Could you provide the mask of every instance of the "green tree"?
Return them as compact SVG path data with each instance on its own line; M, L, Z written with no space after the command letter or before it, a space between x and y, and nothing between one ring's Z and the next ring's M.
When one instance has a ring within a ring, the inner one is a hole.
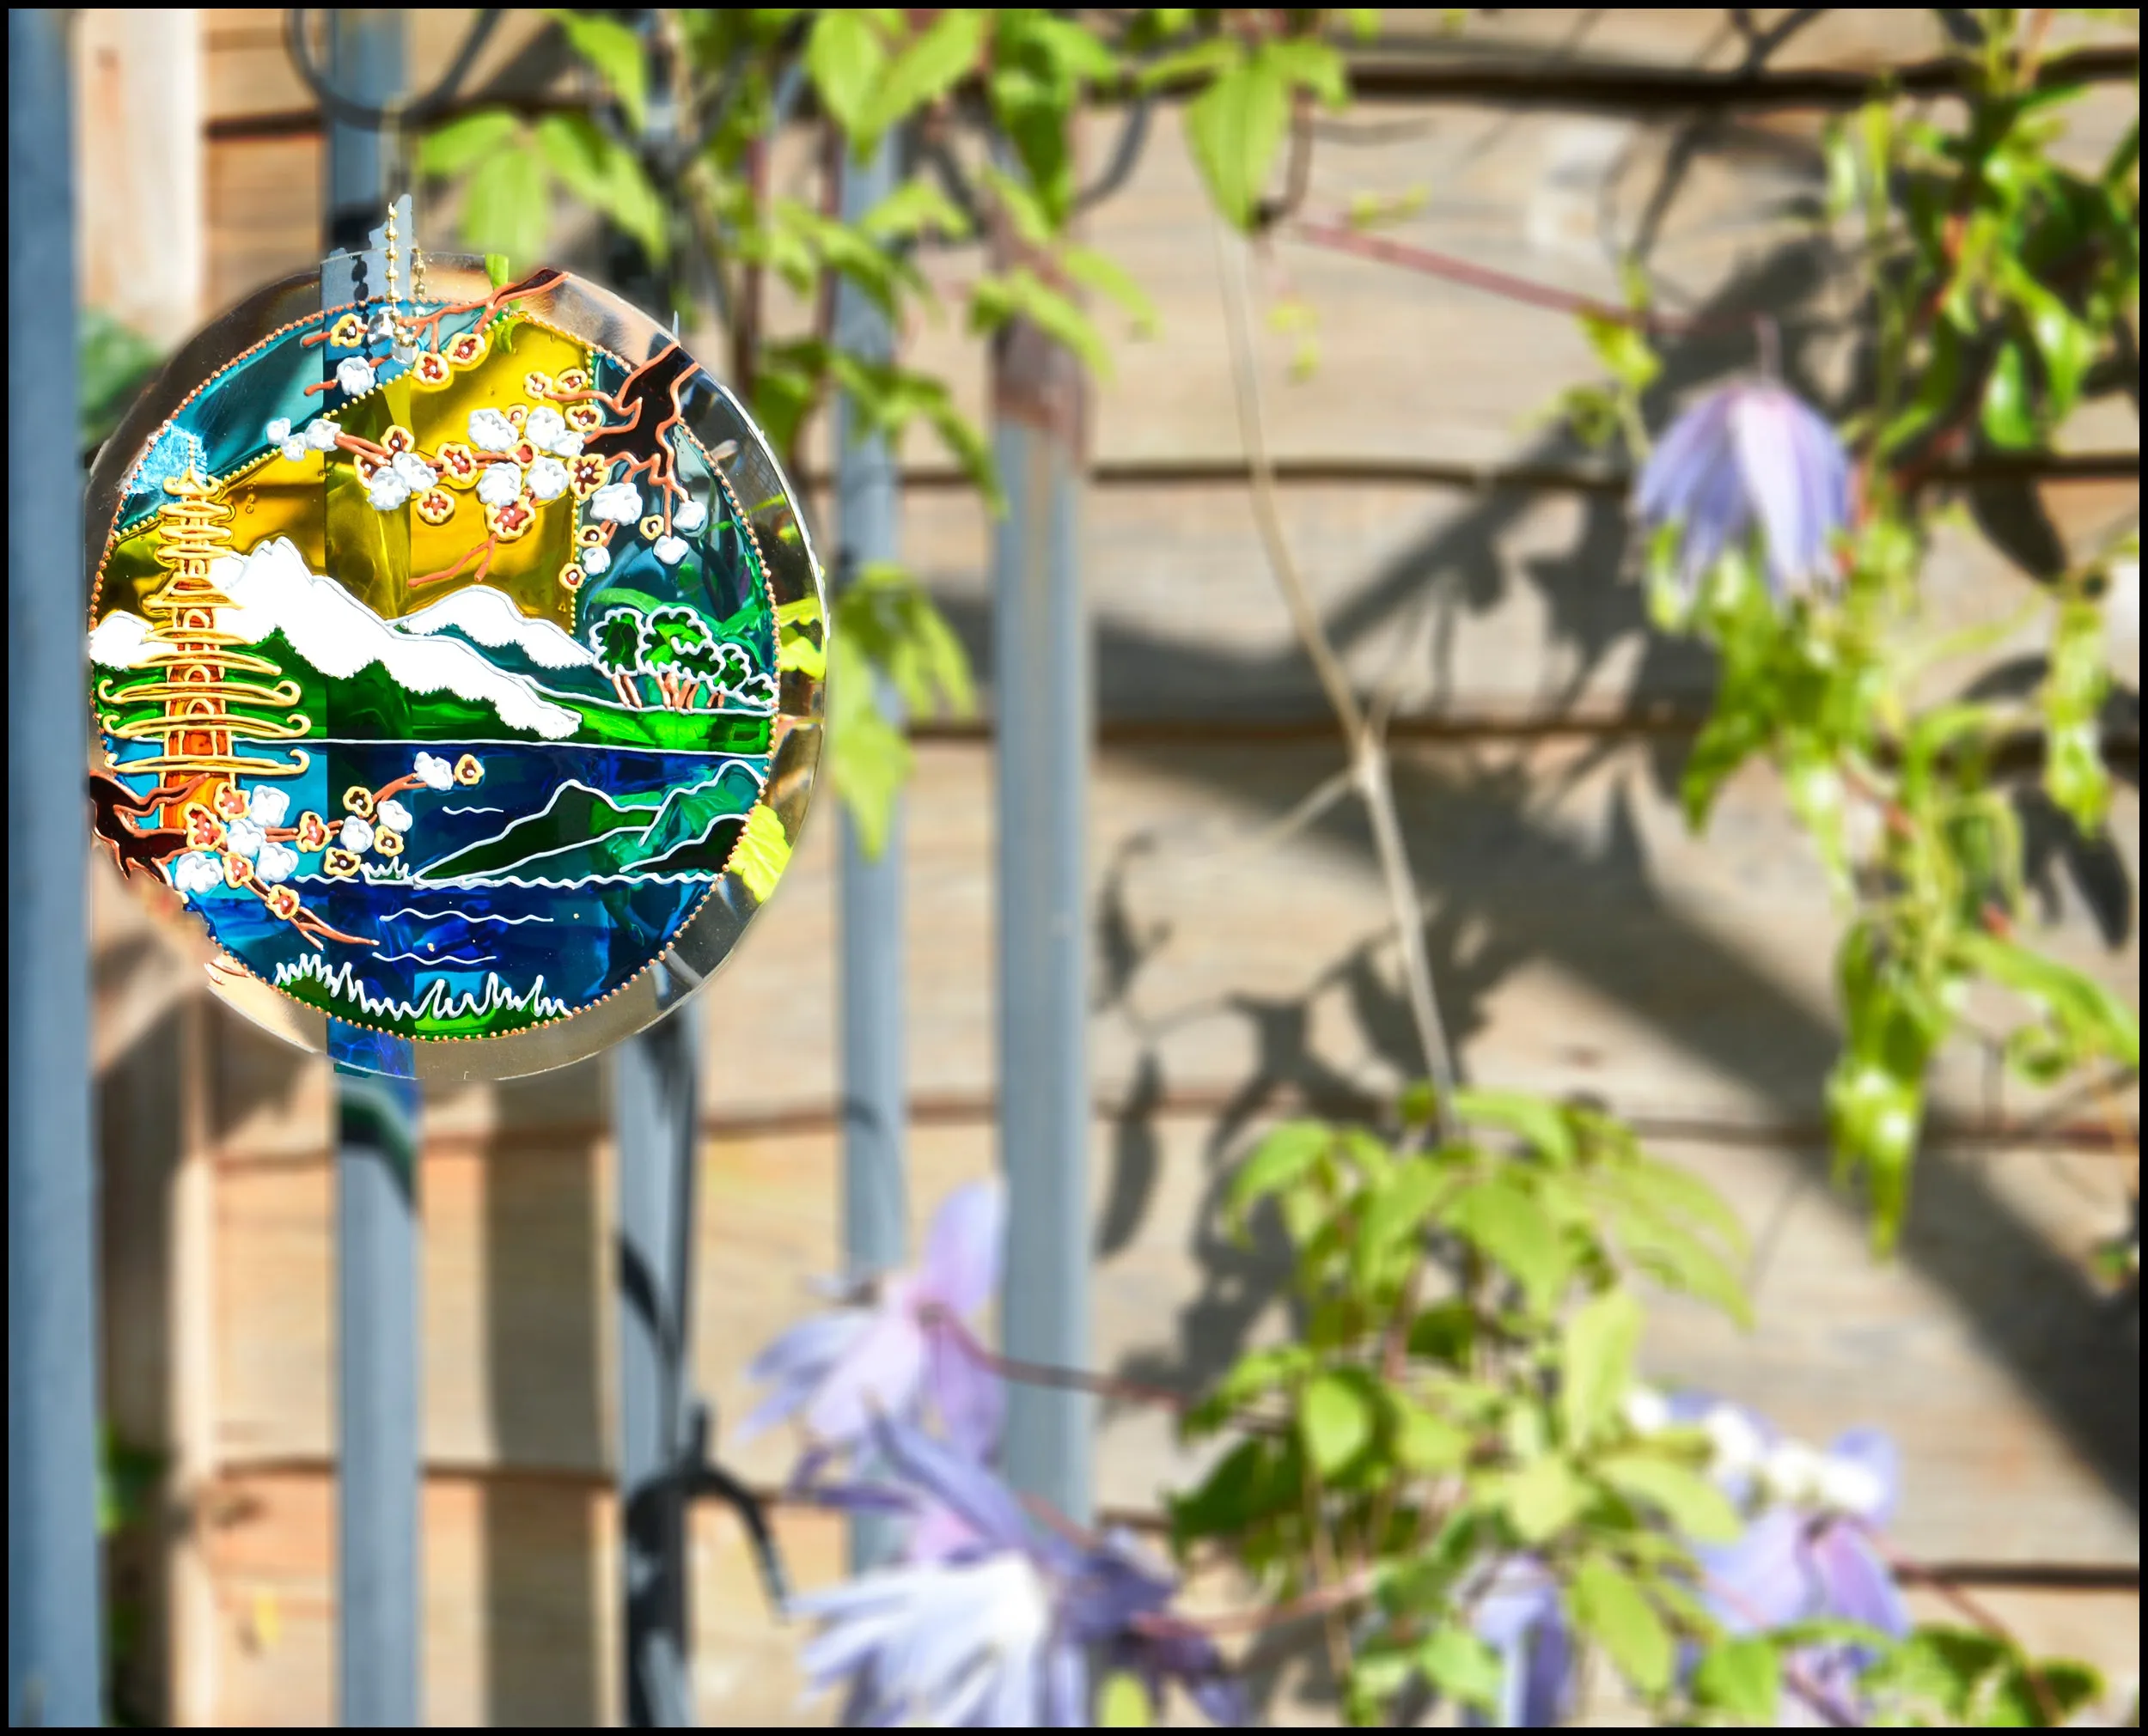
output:
M646 655L652 640L649 624L638 608L623 606L609 611L599 619L592 634L592 644L599 664L628 706L639 710L643 702L634 678L644 670Z

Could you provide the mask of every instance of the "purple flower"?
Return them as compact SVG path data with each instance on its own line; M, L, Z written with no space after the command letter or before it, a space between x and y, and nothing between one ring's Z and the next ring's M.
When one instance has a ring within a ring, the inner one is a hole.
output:
M1907 1607L1889 1568L1875 1546L1871 1533L1891 1516L1899 1492L1899 1456L1890 1439L1877 1429L1859 1427L1842 1433L1823 1453L1780 1438L1765 1421L1738 1407L1682 1394L1670 1404L1674 1416L1701 1422L1717 1445L1717 1475L1736 1495L1757 1489L1769 1498L1740 1537L1726 1544L1696 1547L1705 1601L1730 1633L1761 1632L1823 1617L1852 1621L1899 1637L1910 1630ZM1870 1660L1859 1647L1836 1644L1805 1648L1795 1655L1802 1675L1839 1701L1854 1706L1857 1679ZM1811 1714L1800 1696L1786 1692L1782 1709L1785 1722L1806 1721Z
M1546 1727L1565 1722L1573 1709L1575 1678L1572 1640L1554 1579L1534 1557L1512 1557L1494 1567L1474 1599L1473 1624L1477 1635L1501 1654L1504 1672L1496 1727ZM1487 1721L1473 1709L1465 1715L1468 1725L1479 1727Z
M801 1656L813 1690L846 1685L845 1723L1072 1727L1088 1722L1087 1657L1093 1651L1105 1669L1133 1672L1157 1702L1167 1681L1180 1680L1217 1722L1240 1722L1245 1709L1211 1640L1167 1609L1177 1585L1121 1533L1082 1540L1033 1525L1020 1501L988 1469L904 1422L882 1416L871 1427L876 1461L894 1482L823 1492L834 1505L906 1511L914 1520L904 1562L830 1589L793 1599L791 1609L822 1624Z
M1635 493L1635 510L1645 527L1675 522L1682 527L1677 565L1681 580L1690 589L1704 571L1759 524L1769 584L1780 597L1828 582L1834 571L1829 539L1849 522L1850 463L1834 429L1804 402L1772 381L1747 381L1718 390L1675 419L1644 466Z
M960 1322L982 1307L998 1286L1004 1213L1003 1192L996 1180L960 1187L943 1202L929 1232L924 1259L916 1270L882 1275L857 1286L836 1311L802 1321L766 1348L747 1371L752 1381L773 1383L775 1390L741 1425L741 1441L787 1418L798 1416L820 1450L839 1451L863 1441L875 1413L913 1418L928 1396L952 1439L973 1458L985 1458L997 1441L1001 1411L999 1386L972 1350Z

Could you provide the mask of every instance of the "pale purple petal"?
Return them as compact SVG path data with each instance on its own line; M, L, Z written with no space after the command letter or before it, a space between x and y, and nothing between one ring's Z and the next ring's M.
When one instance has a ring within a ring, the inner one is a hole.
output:
M1502 1727L1529 1727L1561 1722L1570 1709L1572 1687L1572 1649L1553 1581L1533 1558L1504 1561L1494 1571L1490 1587L1474 1603L1471 1623L1478 1636L1500 1654L1503 1665L1499 1723ZM1486 1721L1480 1710L1464 1709L1464 1723L1476 1728Z
M935 1302L961 1318L973 1314L992 1298L999 1280L1004 1212L1004 1191L998 1179L986 1179L960 1186L941 1204L928 1233L926 1249L919 1270L917 1295L920 1303Z
M756 1384L801 1375L815 1379L842 1355L849 1343L867 1324L868 1317L863 1311L846 1310L808 1319L779 1336L761 1351L748 1367L747 1379Z
M1034 1551L1037 1538L1015 1497L991 1471L892 1416L876 1419L872 1438L895 1471L965 1520L989 1544Z
M1862 1516L1883 1528L1890 1520L1899 1498L1901 1484L1900 1452L1891 1438L1880 1429L1868 1426L1852 1428L1838 1436L1829 1448L1829 1456L1858 1464L1872 1475L1883 1494L1880 1506Z
M1681 576L1688 585L1759 522L1768 580L1779 595L1827 577L1832 570L1828 539L1848 522L1849 479L1848 459L1833 427L1795 395L1771 381L1744 381L1714 393L1675 418L1644 466L1634 491L1634 511L1645 527L1675 522L1683 527L1677 561Z
M1761 1514L1736 1544L1695 1551L1707 1576L1702 1590L1726 1626L1738 1634L1767 1629L1809 1617L1812 1611L1814 1581L1806 1563L1803 1532L1807 1520L1790 1509L1775 1507Z
M913 1318L903 1313L882 1314L850 1343L842 1359L821 1384L804 1417L807 1428L820 1440L831 1443L857 1441L867 1433L875 1414L906 1415L914 1409L924 1367L923 1333Z
M994 1683L994 1692L982 1710L987 1715L979 1721L984 1727L1012 1728L1034 1727L1039 1721L1039 1709L1042 1697L1040 1672L1042 1643L1032 1641L1012 1648L1003 1659Z
M1043 1661L1044 1711L1043 1723L1048 1727L1071 1728L1088 1726L1087 1663L1080 1648L1062 1635L1047 1643Z
M1004 1409L1004 1388L997 1374L986 1367L959 1336L961 1328L944 1322L929 1330L926 1390L953 1445L966 1456L980 1462L992 1457L999 1439Z
M735 1436L741 1444L790 1416L811 1401L818 1386L867 1326L870 1317L857 1310L810 1318L777 1338L757 1356L748 1370L748 1379L756 1383L776 1381L778 1387L741 1422Z
M1910 1624L1906 1604L1889 1568L1858 1527L1851 1521L1828 1524L1809 1547L1827 1615L1864 1623L1898 1636L1907 1634Z
M952 1509L937 1503L927 1503L918 1509L905 1544L905 1559L919 1563L952 1559L979 1548L985 1541L980 1532Z

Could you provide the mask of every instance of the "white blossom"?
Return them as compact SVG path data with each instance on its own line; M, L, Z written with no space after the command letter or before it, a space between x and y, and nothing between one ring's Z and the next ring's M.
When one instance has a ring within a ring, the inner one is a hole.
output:
M487 406L474 410L470 416L469 430L471 443L479 450L494 453L510 453L520 442L521 436L512 423L498 410Z
M278 448L281 456L286 460L295 462L302 460L307 456L309 448L306 440L298 436L293 436L282 441Z
M345 393L355 397L370 391L375 384L375 374L372 364L365 359L353 356L346 358L339 363L336 371L337 384Z
M707 521L707 509L699 501L689 499L676 509L672 519L675 530L689 534L699 532Z
M170 866L173 885L183 893L198 893L211 891L223 883L223 876L220 861L213 852L192 851L180 856Z
M438 481L438 472L414 452L406 451L396 454L391 466L397 475L400 477L413 493L422 492L433 487Z
M261 824L250 818L243 818L232 822L226 834L227 847L234 853L249 859L256 856L265 843L265 830Z
M376 811L376 819L381 826L399 833L408 832L413 823L413 818L409 809L400 802L392 798L381 802Z
M308 445L314 450L326 451L335 448L340 430L339 425L331 417L322 417L316 419L307 426L304 437Z
M653 545L653 553L658 561L666 565L676 565L688 551L688 545L680 538L668 535L658 539Z
M296 850L281 843L270 842L264 844L256 861L256 875L265 883L274 884L288 879L297 868L300 859Z
M480 502L495 508L504 507L518 498L522 489L523 475L521 466L510 461L487 466L479 478L476 491Z
M1811 1447L1795 1441L1784 1441L1768 1451L1760 1467L1761 1481L1772 1495L1786 1505L1803 1506L1810 1504L1821 1493L1825 1463L1822 1454Z
M1669 1425L1671 1419L1669 1407L1663 1395L1650 1387L1637 1386L1628 1392L1621 1405L1627 1425L1638 1435L1651 1435L1659 1433Z
M290 798L287 790L270 784L256 784L250 792L247 817L265 828L280 827L288 813Z
M1864 1518L1875 1517L1887 1502L1887 1488L1882 1477L1868 1465L1847 1457L1828 1455L1822 1460L1817 1477L1817 1495L1822 1503L1835 1510Z
M570 429L553 440L549 448L552 452L562 457L572 457L580 455L583 450L585 436L581 431Z
M280 444L290 436L292 427L291 420L286 417L270 419L265 425L265 436L269 443Z
M622 481L606 484L595 490L589 498L589 511L594 519L622 523L637 522L642 515L642 497L633 483Z
M558 452L558 442L568 432L564 417L558 410L550 405L540 405L530 411L523 425L523 437L540 452Z
M443 758L421 750L415 757L413 772L427 788L437 791L449 789L455 783L452 764Z
M389 511L400 508L406 503L412 491L407 481L393 468L383 468L376 472L368 488L368 501L376 510Z
M1767 1450L1765 1441L1746 1415L1734 1405L1718 1404L1708 1411L1700 1423L1712 1446L1712 1471L1723 1478L1745 1475L1758 1468Z
M371 848L374 841L374 830L364 819L353 815L345 819L339 833L339 843L343 849L354 855L362 855Z
M593 545L583 551L581 557L581 563L585 573L591 576L600 576L607 570L611 563L611 557L607 549L603 545Z
M567 467L557 458L545 457L537 460L530 466L528 473L528 484L533 497L540 501L550 501L559 497L570 487L571 478Z

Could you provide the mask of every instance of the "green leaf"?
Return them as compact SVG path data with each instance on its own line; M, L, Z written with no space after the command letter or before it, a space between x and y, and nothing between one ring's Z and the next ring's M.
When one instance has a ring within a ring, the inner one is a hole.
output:
M1394 1458L1406 1470L1422 1474L1434 1474L1459 1468L1467 1459L1472 1438L1467 1430L1407 1398L1397 1396L1391 1400Z
M853 143L862 155L894 123L943 96L978 65L984 46L986 13L976 9L943 9L931 24L898 52L893 63L876 82Z
M1642 391L1660 375L1663 363L1642 332L1631 323L1591 314L1582 314L1581 326L1593 349L1612 375L1633 392Z
M516 259L533 260L541 253L550 226L546 168L534 145L526 141L502 145L477 165L466 185L461 228L464 239L477 251L497 251Z
M1488 1714L1498 1709L1505 1669L1498 1654L1486 1642L1465 1629L1450 1626L1438 1627L1420 1643L1414 1656L1417 1665L1434 1687L1455 1702Z
M1745 1529L1736 1508L1713 1482L1689 1466L1655 1453L1636 1450L1611 1454L1596 1463L1595 1472L1620 1494L1658 1511L1679 1531L1697 1544L1725 1544L1735 1540Z
M1148 1691L1138 1677L1124 1671L1107 1675L1098 1695L1096 1722L1100 1727L1146 1727L1152 1722L1152 1709Z
M648 70L639 36L634 30L606 14L550 9L547 15L558 22L575 52L598 70L618 99L632 129L638 136L646 127L649 94Z
M1258 50L1219 71L1214 82L1186 108L1184 124L1189 144L1210 194L1224 216L1239 229L1249 228L1288 124L1290 97L1282 70L1271 54Z
M1669 1686L1675 1656L1672 1637L1661 1617L1638 1583L1600 1554L1584 1557L1567 1591L1574 1621L1583 1632L1601 1644L1611 1661L1638 1691L1652 1698Z
M846 650L828 685L828 744L835 786L857 827L861 848L868 857L876 860L885 845L896 800L909 774L913 758L903 733L881 711L876 698L870 664L861 656L853 661Z
M2105 1053L2127 1068L2138 1069L2139 1058L2139 1017L2114 990L2084 973L2012 941L1971 931L1957 943L1968 964L1986 977L2047 1008L2075 1039Z
M521 122L506 108L485 108L454 119L427 133L419 149L418 161L419 172L429 176L451 177L460 175L482 161L521 131Z
M90 448L102 442L119 422L140 390L156 374L162 357L158 347L100 308L84 309L78 337L78 367L81 444Z
M1072 300L1047 285L1027 267L1017 267L979 280L971 289L970 321L973 331L992 333L1014 318L1025 317L1064 346L1074 351L1097 378L1108 381L1111 372L1109 351L1095 326Z
M1452 1099L1455 1113L1465 1122L1503 1127L1522 1137L1532 1149L1559 1164L1571 1163L1576 1154L1573 1130L1559 1106L1541 1098L1520 1092L1466 1087L1455 1091Z
M1874 1239L1882 1252L1893 1248L1907 1204L1907 1179L1921 1128L1923 1091L1921 1076L1904 1078L1880 1061L1852 1052L1845 1054L1830 1072L1826 1089L1828 1124L1839 1167L1845 1175L1864 1172L1874 1209Z
M1590 1300L1568 1317L1562 1331L1559 1401L1561 1425L1566 1441L1576 1449L1586 1446L1619 1414L1620 1402L1632 1383L1633 1362L1642 1325L1640 1307L1629 1292L1617 1288Z
M509 255L498 253L488 253L484 255L485 267L489 283L496 289L503 287L510 281L511 276Z
M668 237L662 206L636 155L607 137L586 114L552 113L539 120L534 134L538 149L552 174L574 195L612 219L617 227L637 241L652 261L660 263L667 257Z
M737 874L759 903L766 903L789 861L792 847L775 810L761 801L750 810L726 869Z
M1211 1432L1245 1409L1248 1403L1293 1383L1315 1367L1314 1352L1302 1344L1290 1344L1249 1351L1225 1372L1214 1388L1187 1414L1186 1429L1189 1436Z
M1377 1271L1389 1251L1421 1232L1444 1181L1441 1172L1432 1162L1421 1159L1406 1162L1371 1191L1358 1226L1357 1246L1352 1254L1363 1282Z
M1331 45L1314 35L1299 35L1271 40L1265 50L1289 86L1307 90L1331 109L1346 108L1351 97L1346 60Z
M1748 1636L1722 1640L1704 1654L1695 1666L1691 1686L1696 1700L1740 1723L1765 1727L1778 1724L1781 1713L1781 1667L1774 1645L1767 1637Z
M1235 1227L1241 1226L1254 1203L1295 1182L1330 1151L1334 1142L1334 1131L1323 1122L1299 1120L1283 1124L1272 1130L1239 1166L1226 1192L1224 1207L1224 1221Z
M1106 254L1085 247L1067 245L1057 255L1059 265L1073 281L1114 301L1128 314L1138 335L1153 335L1157 326L1157 314L1154 303L1123 266Z
M1180 1547L1203 1538L1236 1538L1254 1526L1279 1515L1297 1514L1301 1509L1303 1460L1295 1439L1257 1435L1242 1441L1218 1460L1201 1483L1186 1495L1167 1496L1175 1540Z
M1499 1501L1519 1538L1526 1545L1542 1544L1571 1525L1586 1508L1590 1495L1587 1485L1564 1458L1547 1454L1509 1474L1498 1487Z
M1322 1476L1332 1478L1349 1468L1370 1445L1375 1436L1377 1419L1372 1398L1359 1371L1327 1371L1309 1382L1301 1398L1297 1415L1297 1428L1309 1461Z
M853 138L863 137L887 67L888 55L880 34L864 12L854 9L827 9L817 13L806 47L805 65L826 112Z
M868 236L878 241L908 240L928 235L958 240L969 235L969 221L936 182L922 175L908 180L880 201L859 220L858 228Z
M2007 449L2023 449L2035 445L2038 430L2031 401L2027 365L2020 345L2009 340L2002 346L1986 384L1981 407L1981 426L1992 444Z
M1556 1228L1535 1197L1502 1171L1488 1179L1471 1185L1441 1215L1445 1221L1521 1284L1532 1308L1541 1314L1551 1310L1570 1270L1568 1260Z

